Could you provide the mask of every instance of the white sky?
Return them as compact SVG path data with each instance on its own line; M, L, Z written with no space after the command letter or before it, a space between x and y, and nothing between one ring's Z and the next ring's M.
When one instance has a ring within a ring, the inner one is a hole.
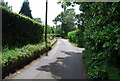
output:
M32 16L35 17L33 18L40 17L42 20L44 24L45 18L45 11L46 7L45 9L46 5L46 0L29 0L30 8L32 10L31 14L32 12ZM48 0L48 25L53 26L54 24L52 21L57 15L63 11L63 10L60 5L57 4L57 1L59 0ZM3 1L8 2L8 5L12 6L12 10L17 13L19 13L21 7L24 0L5 0ZM76 6L75 9L76 13L80 13L79 10L79 6Z

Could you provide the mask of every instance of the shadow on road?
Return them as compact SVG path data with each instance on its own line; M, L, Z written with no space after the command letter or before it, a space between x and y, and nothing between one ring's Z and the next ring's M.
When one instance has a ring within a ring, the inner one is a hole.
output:
M82 54L78 52L70 52L60 51L63 53L67 55L67 57L61 57L63 56L59 57L56 57L56 61L49 63L49 65L45 65L38 68L37 69L37 70L42 71L50 72L51 73L53 78L56 79L86 79L85 71L84 71L82 63L80 58L82 58Z
M70 55L82 54L79 52L71 52L62 51L60 52Z

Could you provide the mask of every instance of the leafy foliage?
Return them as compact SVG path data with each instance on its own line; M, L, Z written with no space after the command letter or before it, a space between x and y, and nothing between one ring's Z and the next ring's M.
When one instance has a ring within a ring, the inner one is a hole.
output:
M78 38L77 32L79 32L78 28L77 30L72 31L68 33L68 37L70 41L70 42L77 43L78 43L78 39L75 38ZM76 39L76 40L75 41L75 39Z
M77 44L77 46L82 47L83 47L83 43L84 43L82 36L83 38L82 33L81 31L83 30L77 29L76 30L69 32L68 33L68 38L70 42Z
M59 14L53 21L56 25L58 22L61 22L61 25L59 26L55 26L60 28L57 28L57 29L59 33L56 34L60 34L64 37L67 37L68 32L72 31L76 29L74 21L75 21L75 12L73 8L69 9L67 9Z
M116 79L119 79L120 81L120 65L119 61L120 57L120 21L120 3L115 3L116 2L112 3L78 3L76 4L80 4L80 10L84 13L80 14L81 19L83 23L82 26L84 30L82 33L83 33L84 40L82 41L86 42L84 44L85 49L87 49L84 52L84 57L85 57L84 61L87 68L88 73L90 78L94 80L92 81L116 81Z
M120 80L120 65L119 61L120 57L120 21L120 2L116 2L94 3L96 2L88 3L83 3L75 2L75 4L79 4L80 6L79 10L83 12L80 15L76 15L79 20L82 21L82 25L78 25L80 26L78 28L80 29L79 33L80 33L79 39L77 36L75 36L76 32L75 31L70 33L73 37L71 42L75 42L79 40L83 41L84 42L77 42L83 44L83 45L86 50L83 52L84 56L84 62L87 69L88 74L90 79L92 79L92 81L116 81ZM74 39L78 39L78 40L73 40ZM71 38L70 39L71 41Z
M27 0L25 0L22 5L21 9L19 13L27 16L31 18L33 18L31 12L29 4L29 1Z
M2 10L2 18L3 16L2 23L2 45L4 46L8 45L8 47L16 46L20 45L21 46L28 44L32 44L37 43L41 41L42 41L43 37L43 25L42 25L35 21L27 17L13 12L4 7L0 7Z
M5 67L10 63L13 63L21 59L27 58L31 58L29 57L34 56L34 52L35 53L42 50L42 49L47 48L45 46L45 42L43 42L41 43L36 44L32 45L34 44L29 44L20 48L18 48L10 49L6 48L2 50L2 61L0 66ZM52 35L49 35L48 38L48 47L51 47L56 40L56 38L52 39L51 40Z
M42 22L41 18L34 18L34 20L40 23L42 23Z
M12 10L12 6L10 6L9 7L8 2L4 2L4 0L3 0L1 1L0 2L0 6L3 6L9 8L11 10Z
M47 28L47 33L50 34L54 34L55 30L54 27L52 27L48 25Z

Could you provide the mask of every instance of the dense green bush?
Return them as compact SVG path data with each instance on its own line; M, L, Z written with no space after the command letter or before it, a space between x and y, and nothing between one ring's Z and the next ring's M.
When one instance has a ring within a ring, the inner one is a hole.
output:
M86 50L84 52L84 58L85 56L84 62L87 68L87 72L88 72L90 78L94 80L92 81L115 81L119 79L120 80L120 44L120 3L115 3L116 2L112 3L77 3L80 4L80 9L82 12L82 14L80 15L82 22L83 20L83 25L82 25L84 29L83 33L84 41L83 39L84 43L85 41L84 46Z
M0 7L2 10L2 42L3 46L7 46L6 45L9 47L18 45L22 46L21 45L31 44L38 43L40 41L42 41L43 37L43 25L42 25L35 21L25 16L15 13L4 7Z
M76 34L80 31L78 29L70 32L68 32L68 37L69 41L74 43L78 43L78 37L80 37Z
M54 34L55 30L54 27L48 26L47 27L47 33L50 34Z
M45 48L47 48L45 46L45 42L41 42L43 43L33 44L29 44L20 48L18 48L10 49L6 48L2 50L2 61L0 65L0 66L4 67L8 65L6 64L9 64L10 61L11 63L14 62L16 62L16 60L26 58L32 56L30 55L34 55L34 53L40 51ZM50 37L52 36L49 36L48 39L48 47L51 47L56 40L56 38L52 39Z
M76 46L83 47L83 43L84 43L83 39L82 30L80 28L73 31L69 32L68 33L68 37L69 41L74 43L78 45Z

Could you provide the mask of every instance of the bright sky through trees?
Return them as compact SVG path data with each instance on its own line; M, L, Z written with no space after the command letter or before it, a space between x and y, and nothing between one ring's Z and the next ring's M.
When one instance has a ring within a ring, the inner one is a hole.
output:
M30 8L32 10L31 14L32 12L32 16L35 17L33 18L40 17L42 20L44 24L45 18L45 6L46 2L45 1L47 0L29 0ZM60 5L57 4L57 1L59 0L48 0L48 25L53 26L54 24L52 21L59 13L63 11L63 10ZM21 7L24 0L5 0L3 1L8 2L8 5L13 6L12 10L17 13L19 13ZM79 13L79 6L78 6L75 8L76 10L75 9L76 13Z

